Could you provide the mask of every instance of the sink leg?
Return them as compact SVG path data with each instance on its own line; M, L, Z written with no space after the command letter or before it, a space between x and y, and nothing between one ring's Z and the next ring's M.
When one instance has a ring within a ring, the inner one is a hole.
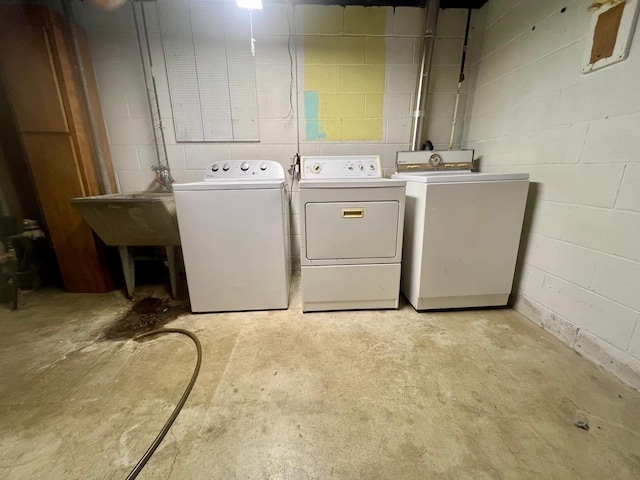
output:
M166 246L165 249L166 250L167 262L169 271L171 287L173 297L176 298L177 294L176 263L176 246Z
M130 253L128 247L124 246L120 246L119 251L124 274L127 291L127 294L129 298L133 297L135 286L135 266L133 257Z

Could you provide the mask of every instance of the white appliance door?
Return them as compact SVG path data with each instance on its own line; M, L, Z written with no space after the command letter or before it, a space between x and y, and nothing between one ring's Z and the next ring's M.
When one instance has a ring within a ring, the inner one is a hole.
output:
M309 203L305 204L305 213L306 255L309 260L335 259L390 258L396 257L399 214L400 204L396 201L383 201L381 202L361 202Z
M280 309L288 308L288 298L287 249L285 233L286 212L283 212L282 190L271 189L263 190L244 190L175 191L175 195L180 233L192 311L199 312Z
M485 182L438 184L428 185L426 191L426 204L424 214L424 237L420 297L477 296L482 295L509 294L511 291L529 185L529 181L506 181L502 182Z

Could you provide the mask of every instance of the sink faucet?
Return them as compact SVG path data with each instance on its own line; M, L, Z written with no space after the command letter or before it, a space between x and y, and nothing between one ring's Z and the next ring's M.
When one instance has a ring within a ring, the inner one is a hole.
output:
M163 191L172 192L172 183L175 181L171 175L168 167L164 165L153 165L151 168L156 174L155 180L161 187Z

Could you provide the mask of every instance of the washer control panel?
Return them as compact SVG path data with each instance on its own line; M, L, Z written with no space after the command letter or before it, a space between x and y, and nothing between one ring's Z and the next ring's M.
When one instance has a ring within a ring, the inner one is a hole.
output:
M284 169L280 163L269 160L222 160L212 164L205 170L204 181L225 179L234 180L238 179L265 180L281 180L285 179Z
M305 156L301 157L301 179L350 179L373 178L382 178L382 170L379 156L375 155L356 155L352 156Z
M471 171L473 168L473 160L474 150L468 150L428 151L423 150L419 151L401 151L397 152L396 161L396 172L414 172L451 171Z

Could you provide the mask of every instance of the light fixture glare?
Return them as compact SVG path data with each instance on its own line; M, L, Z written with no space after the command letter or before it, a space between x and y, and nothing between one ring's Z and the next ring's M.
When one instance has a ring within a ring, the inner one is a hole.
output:
M262 10L262 0L236 0L237 6L241 8L245 8L251 10Z

